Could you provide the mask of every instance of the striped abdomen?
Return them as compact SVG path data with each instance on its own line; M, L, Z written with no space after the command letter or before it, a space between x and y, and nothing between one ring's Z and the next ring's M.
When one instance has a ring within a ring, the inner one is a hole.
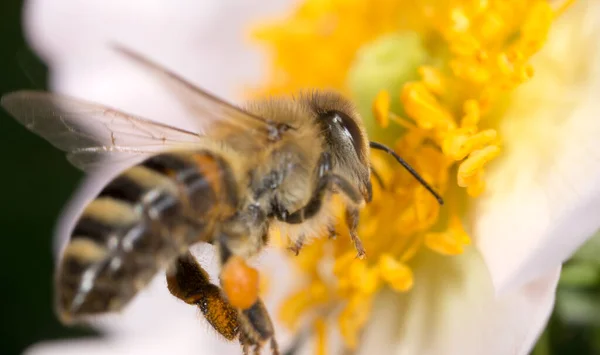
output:
M237 207L237 192L235 180L227 162L221 157L209 151L166 153L154 156L127 170L112 180L86 208L74 228L58 269L56 283L58 313L65 322L84 316L119 310L144 286L150 281L157 271L193 243L211 238L214 224L232 215Z

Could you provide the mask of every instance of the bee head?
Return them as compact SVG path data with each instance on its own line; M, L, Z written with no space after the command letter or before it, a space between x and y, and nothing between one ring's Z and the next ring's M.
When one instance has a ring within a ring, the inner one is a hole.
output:
M307 114L312 119L311 124L316 124L323 138L323 150L330 154L333 172L348 179L361 193L364 198L365 202L370 202L372 197L371 172L369 152L371 148L384 151L390 155L436 198L439 203L443 204L442 198L412 167L390 148L378 142L369 141L363 122L353 103L338 93L331 91L312 91L308 93L303 93L291 100L282 100L272 99L268 105L248 105L248 110L256 115L275 120L279 117L284 117L293 124L300 122L306 122Z
M333 168L336 173L349 178L354 182L361 192L367 203L372 199L372 188L370 178L369 147L369 142L366 131L361 118L352 102L335 92L327 91L315 91L300 98L314 116L323 134L326 147L332 158Z

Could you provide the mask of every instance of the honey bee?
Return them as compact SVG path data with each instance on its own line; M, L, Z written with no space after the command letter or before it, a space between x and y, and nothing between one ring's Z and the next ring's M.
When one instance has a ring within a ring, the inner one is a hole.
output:
M390 149L381 144L369 141L361 119L350 102L335 92L316 91L289 98L274 98L249 103L244 109L233 106L193 85L185 79L130 50L115 45L115 50L147 70L174 92L184 105L205 124L207 134L200 134L154 122L108 107L46 92L22 91L11 93L2 98L2 106L27 128L65 152L72 163L87 172L104 166L123 167L84 209L72 229L68 243L62 251L55 275L55 301L58 317L66 324L83 321L92 316L121 310L161 270L166 269L167 287L173 295L191 305L197 306L214 329L228 340L238 339L245 355L252 347L257 354L268 341L274 355L279 352L269 314L259 296L259 274L247 262L268 244L270 226L286 227L296 253L302 248L305 238L335 233L332 195L342 195L346 211L345 220L358 257L364 257L365 251L357 234L359 211L372 197L369 147L389 152L412 173L441 203L441 199L427 183ZM220 264L219 285L211 282L207 273L189 251L191 245L202 242L214 244Z

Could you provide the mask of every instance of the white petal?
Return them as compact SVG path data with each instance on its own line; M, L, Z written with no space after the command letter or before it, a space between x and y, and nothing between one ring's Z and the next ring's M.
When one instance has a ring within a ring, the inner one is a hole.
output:
M35 345L25 351L24 355L130 355L162 355L166 354L189 355L201 355L233 354L239 352L239 345L235 343L226 344L216 343L210 338L208 333L200 331L195 333L190 329L180 329L180 332L166 332L161 334L133 336L103 339L44 342Z
M570 256L580 245L600 227L600 140L600 54L600 2L578 2L554 27L546 46L533 62L537 74L531 82L518 89L506 115L502 119L500 132L505 144L504 153L489 171L487 192L476 204L472 218L475 241L491 273L497 292L506 292L554 269Z
M164 274L159 274L149 286L140 293L122 313L105 316L92 323L105 332L105 338L85 340L70 340L40 343L35 345L26 351L25 355L84 354L96 355L141 354L151 355L158 354L235 354L240 352L240 346L237 341L229 342L223 339L205 320L197 308L186 304L172 296L167 289ZM270 290L264 300L275 323L276 307L295 284L294 278L290 278L288 260L276 252L271 253L267 252L257 262L263 276L269 276ZM207 268L212 280L217 280L216 258L208 246L197 246L192 250L203 266ZM286 348L291 339L290 335L276 325L277 339L282 349Z
M496 297L494 290L480 255L474 250L469 250L465 254L454 257L446 257L429 253L418 260L415 266L415 287L408 294L400 296L389 292L382 294L372 317L372 322L366 330L362 354L379 353L405 355L480 355L526 355L544 327L553 307L555 290L560 273L558 269L543 277L501 297Z
M104 333L102 337L88 340L66 340L40 343L33 346L24 353L28 355L79 354L103 355L128 354L145 354L149 355L176 354L218 354L239 352L239 344L235 342L229 342L225 340L206 322L198 308L188 305L172 296L167 289L164 273L160 273L150 285L140 292L128 306L119 314L112 314L101 317L90 323ZM203 252L199 259L204 265L214 265L213 256L208 252Z
M217 94L232 99L248 82L257 80L262 75L258 52L246 41L251 19L276 11L290 1L268 0L256 4L240 0L213 1L159 0L137 0L124 3L118 0L98 1L56 0L29 0L26 13L26 32L30 43L51 67L51 85L54 90L107 104L157 120L186 128L194 128L193 120L178 109L155 80L109 49L110 43L118 43L132 48L181 74L193 82Z

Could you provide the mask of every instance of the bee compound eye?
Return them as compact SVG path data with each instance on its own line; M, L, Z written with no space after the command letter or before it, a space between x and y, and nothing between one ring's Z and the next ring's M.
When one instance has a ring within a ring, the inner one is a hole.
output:
M362 157L362 149L364 141L362 133L359 127L355 121L345 113L338 111L329 111L321 116L322 119L326 120L331 130L339 130L339 134L351 143L358 157Z

